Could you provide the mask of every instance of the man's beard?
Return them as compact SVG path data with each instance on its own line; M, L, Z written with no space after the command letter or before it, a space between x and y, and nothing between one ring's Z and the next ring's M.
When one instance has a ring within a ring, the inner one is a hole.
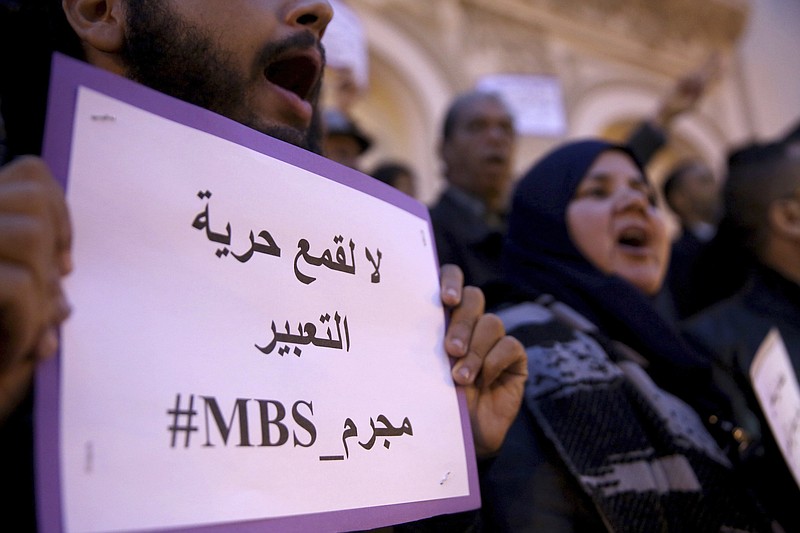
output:
M238 71L230 53L220 48L211 36L201 28L191 25L176 14L161 0L129 0L127 8L127 34L122 56L128 70L127 75L131 79L164 93L223 115L268 135L317 153L321 152L322 127L317 104L320 94L321 80L314 89L311 99L314 110L311 124L307 130L301 130L287 125L264 121L252 112L245 97L248 78ZM277 51L295 47L307 47L318 43L311 33L301 33L292 38L266 45L259 55L259 59L272 57Z

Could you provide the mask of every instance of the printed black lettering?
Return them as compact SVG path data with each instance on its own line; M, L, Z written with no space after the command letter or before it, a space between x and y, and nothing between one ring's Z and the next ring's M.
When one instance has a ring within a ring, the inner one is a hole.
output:
M292 410L292 417L297 424L308 433L309 439L308 443L304 443L298 439L297 432L293 432L293 436L294 446L309 447L313 445L316 440L316 429L311 420L301 413L299 407L302 406L306 406L311 416L313 414L313 403L304 401L301 400L294 403Z
M285 408L280 402L271 400L256 400L259 404L261 423L262 439L261 446L281 446L288 441L288 429L282 422L286 414ZM279 435L277 441L273 442L270 437L270 429L273 425L277 428ZM276 411L274 420L269 418L269 405L273 405Z
M206 440L205 447L213 447L210 437L209 420L209 410L222 438L223 443L227 445L229 435L233 427L234 420L238 412L240 438L238 446L244 447L248 447L252 446L249 441L249 428L246 405L248 401L247 399L237 399L234 406L230 419L230 423L226 424L221 411L215 398L211 397L202 396L206 406L205 412L206 426Z

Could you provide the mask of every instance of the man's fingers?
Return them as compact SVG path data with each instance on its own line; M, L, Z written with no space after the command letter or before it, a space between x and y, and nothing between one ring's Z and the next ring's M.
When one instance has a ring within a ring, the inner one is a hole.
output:
M56 232L55 252L57 256L59 271L62 276L69 274L73 268L71 251L72 241L72 226L65 198L60 187L56 184L57 190L51 203L51 220Z
M22 164L28 165L28 172L37 175L36 183L40 186L39 194L45 202L45 208L55 237L54 250L61 275L65 275L72 271L71 251L72 239L72 227L63 189L54 179L47 166L41 159L35 158L23 159Z
M62 188L53 178L47 166L41 159L33 157L22 157L0 168L0 227L2 227L3 240L0 244L0 258L8 260L24 262L30 266L34 262L40 263L51 262L54 253L62 273L66 273L69 261L66 253L71 245L71 226ZM14 241L25 240L25 246L18 246ZM49 255L43 259L44 253Z
M467 354L467 349L470 345L474 329L484 310L485 300L482 291L474 287L469 286L463 288L461 302L452 312L445 339L445 348L448 354L455 357L462 357Z
M12 162L0 168L0 185L4 193L0 198L0 207L3 211L20 212L60 212L59 217L63 218L67 211L63 209L64 197L63 191L59 184L55 181L47 165L39 158L28 156L16 159Z
M0 326L0 374L21 360L32 347L35 342L36 337L43 325L42 317L37 308L39 302L25 295L37 292L36 282L28 270L19 266L0 262Z
M505 335L492 347L484 359L480 376L480 385L485 388L493 386L497 382L502 384L510 379L524 378L528 375L527 364L527 357L522 343L512 336Z
M34 352L37 361L48 359L54 355L58 349L59 341L58 326L54 325L51 325L41 334Z
M61 273L54 268L51 270L51 277L49 283L47 297L47 304L49 308L46 312L46 315L49 319L40 332L39 340L35 348L34 353L37 360L45 359L54 355L58 347L59 341L58 330L61 323L66 320L71 313L71 306L70 306L61 282Z
M69 309L61 287L61 277L71 270L69 251L71 243L71 227L62 188L55 180L43 160L35 157L22 157L0 168L0 349L0 368L7 368L28 355L41 356L51 353L54 339L51 330L65 318Z
M480 317L475 325L471 340L466 355L460 359L453 369L453 376L457 383L463 385L473 383L480 372L481 374L484 360L495 345L504 336L505 332L502 322L495 314L485 314Z
M441 266L440 271L441 299L444 305L448 307L455 307L461 302L464 279L463 271L457 265L451 264L446 264Z

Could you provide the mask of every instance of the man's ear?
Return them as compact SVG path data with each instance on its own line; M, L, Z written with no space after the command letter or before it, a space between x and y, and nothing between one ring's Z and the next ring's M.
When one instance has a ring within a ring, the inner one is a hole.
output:
M800 241L800 201L796 198L786 198L775 201L771 204L768 211L769 222L774 231L791 238Z
M124 0L63 0L62 5L68 21L78 36L86 45L101 52L110 53L116 53L121 50L124 42L125 26Z
M683 190L673 190L672 192L670 208L679 218L683 218L686 214L687 210L687 206L688 200L687 196Z

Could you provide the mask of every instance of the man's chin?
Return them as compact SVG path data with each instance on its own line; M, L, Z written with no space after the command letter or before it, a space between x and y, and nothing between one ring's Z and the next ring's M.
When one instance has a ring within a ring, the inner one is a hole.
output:
M262 127L256 129L269 136L318 154L321 153L321 135L315 135L313 127L306 129L299 129L284 125L273 124Z

